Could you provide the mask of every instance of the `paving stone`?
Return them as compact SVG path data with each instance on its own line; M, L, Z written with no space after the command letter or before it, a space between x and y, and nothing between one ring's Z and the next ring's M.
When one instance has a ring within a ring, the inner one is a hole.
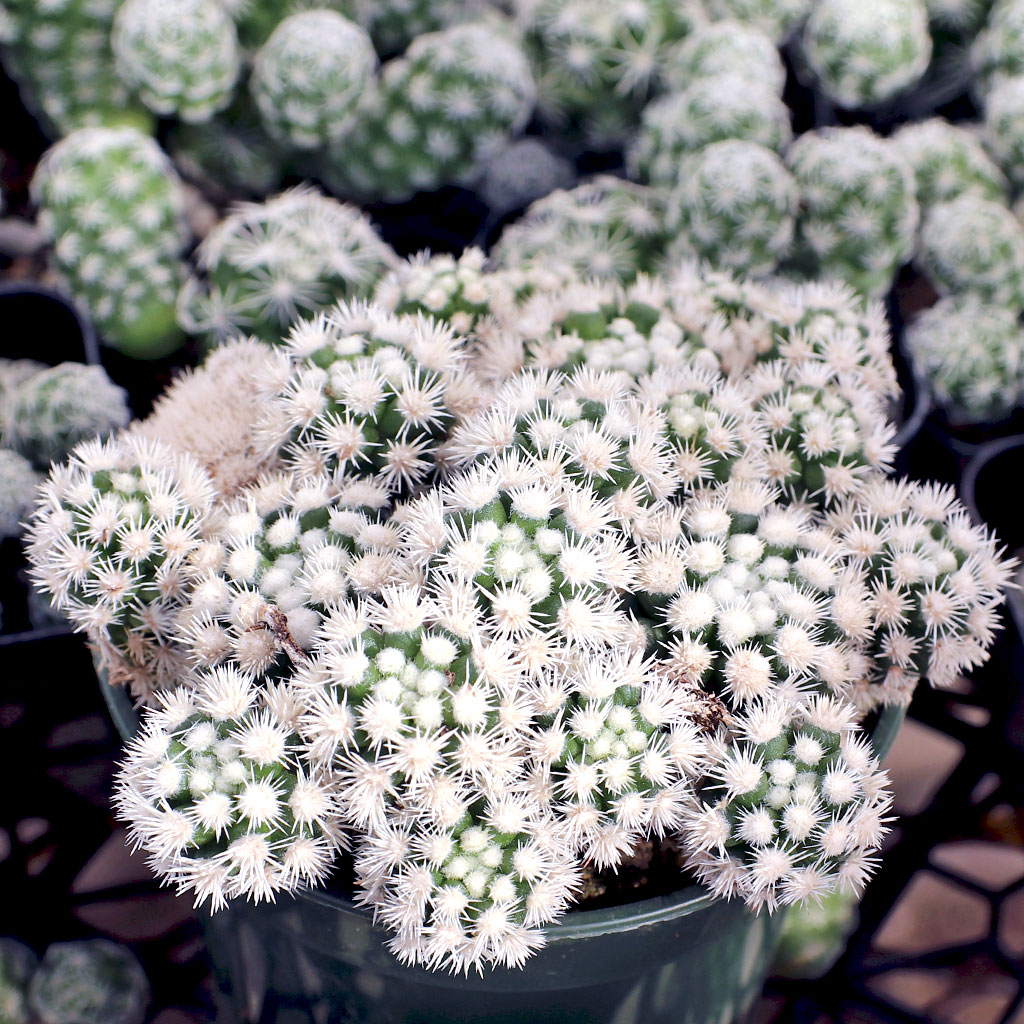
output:
M895 743L884 763L892 779L897 814L915 814L927 807L935 793L963 757L963 746L956 740L911 719L907 719L898 733Z
M932 849L931 859L934 863L982 885L994 892L1002 890L1024 876L1024 849L997 843L978 840L947 843Z
M916 954L930 950L960 945L980 939L987 934L990 918L989 906L983 898L931 873L923 871L915 874L877 933L874 944L879 950Z

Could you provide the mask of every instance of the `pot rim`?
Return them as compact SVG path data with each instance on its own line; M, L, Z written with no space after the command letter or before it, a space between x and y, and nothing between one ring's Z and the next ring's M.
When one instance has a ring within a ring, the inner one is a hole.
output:
M88 365L101 365L101 361L98 339L90 318L68 293L37 281L0 281L0 299L7 297L32 296L51 300L64 307L72 316L76 322L79 331L83 354L81 361Z

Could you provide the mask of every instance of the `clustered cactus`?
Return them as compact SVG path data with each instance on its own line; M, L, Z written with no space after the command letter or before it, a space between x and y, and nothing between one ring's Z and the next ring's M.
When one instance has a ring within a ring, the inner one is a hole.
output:
M165 354L181 342L175 319L174 296L185 271L180 255L189 237L184 221L184 196L180 179L156 142L133 128L80 128L46 152L32 181L33 198L40 208L40 223L54 241L53 260L73 297L87 309L108 342L128 353L145 358Z
M116 786L119 812L161 876L213 908L329 882L340 856L354 865L357 897L391 933L390 947L400 961L449 970L522 965L577 897L583 864L611 871L644 839L675 836L688 870L716 893L772 910L863 887L888 824L891 800L864 728L865 715L883 705L907 703L919 678L944 686L985 658L1010 565L946 490L888 479L892 451L883 402L895 392L882 313L840 287L752 283L691 266L624 285L562 275L489 270L474 251L459 259L421 257L400 268L378 289L390 308L354 301L297 322L281 345L235 340L209 357L224 372L238 364L238 423L201 440L215 416L213 366L180 380L149 421L106 442L87 442L53 473L33 518L30 550L37 582L90 638L111 682L128 684L145 711Z

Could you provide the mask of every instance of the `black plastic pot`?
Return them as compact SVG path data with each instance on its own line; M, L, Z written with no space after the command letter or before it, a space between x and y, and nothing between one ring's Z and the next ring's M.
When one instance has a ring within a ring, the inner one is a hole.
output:
M347 1024L690 1024L726 1024L744 1013L762 989L784 921L784 915L754 915L740 902L715 899L701 886L689 886L674 893L612 908L574 912L546 930L547 945L521 969L455 976L402 966L386 948L388 933L373 924L371 913L345 898L321 891L304 891L270 905L240 905L214 915L202 914L207 945L219 983L240 1021L343 1021ZM100 685L119 731L128 739L138 726L138 717L123 689L110 688L100 672ZM884 710L872 736L881 757L889 750L905 714L903 707Z
M964 472L961 484L961 498L977 522L987 524L1012 553L1024 548L1024 520L1019 503L1014 497L1015 483L1024 479L1024 433L989 442L979 447L973 455Z

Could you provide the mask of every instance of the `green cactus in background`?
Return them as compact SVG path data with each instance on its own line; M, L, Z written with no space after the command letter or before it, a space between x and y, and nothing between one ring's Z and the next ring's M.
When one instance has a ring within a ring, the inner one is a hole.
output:
M14 939L0 938L0 1023L5 1024L29 1024L29 1011L27 1003L27 992L29 981L38 964L38 958L32 950Z
M984 140L993 157L1018 191L1024 186L1024 77L1015 76L1001 81L991 91L986 98L984 116ZM1005 199L1005 194L986 198Z
M736 75L745 76L759 89L767 90L781 96L785 85L786 70L775 42L759 28L746 22L724 19L695 27L687 37L669 50L662 73L663 80L669 91L677 92L686 88L697 79Z
M25 458L17 453L0 447L0 540L20 536L23 531L22 524L33 507L36 492L42 478Z
M747 141L724 141L710 145L683 160L678 171L678 184L667 199L666 225L672 238L666 257L669 264L687 257L705 258L711 265L749 276L765 276L776 271L781 261L790 254L798 202L796 183L778 156L766 147Z
M76 942L56 943L48 948L29 985L29 1004L33 1014L42 1024L142 1024L150 997L150 987L142 967L128 948L101 938Z
M479 16L486 7L480 0L347 0L340 9L369 32L378 53L385 57L397 55L404 51L413 40L422 35L447 28L454 24Z
M187 122L202 122L229 105L241 67L241 62L234 23L219 2L204 0L124 0L115 18L111 40L118 73L148 107L161 117L175 115Z
M52 462L62 461L79 442L94 437L103 437L127 425L131 417L126 391L112 383L102 367L68 362L35 374L17 389L7 409L2 431L3 443L24 455L42 469Z
M1007 416L1024 399L1024 332L1015 310L989 304L974 294L946 297L919 315L907 329L905 338L910 354L927 376L932 390L952 419L983 423L995 421Z
M801 135L787 153L786 162L796 180L800 192L801 210L797 228L796 258L806 275L838 277L869 297L887 292L898 268L914 252L919 216L912 170L893 141L879 137L863 126L821 129Z
M255 55L249 86L264 127L277 142L301 149L313 149L341 141L357 120L357 105L364 94L373 89L377 60L372 43L365 30L332 10L311 10L297 13L282 21Z
M941 294L972 292L993 303L1024 307L1024 228L1006 205L969 194L952 201L932 207L923 220L916 262Z
M940 118L933 118L925 121L908 124L891 136L915 174L917 198L923 214L935 204L953 200L968 192L996 201L1005 201L1009 187L1004 175L986 152L980 135L968 126L953 124Z
M398 262L394 253L379 237L368 218L356 208L327 197L308 186L298 186L262 203L240 203L210 232L195 252L197 271L185 284L178 299L178 317L185 331L203 336L209 344L217 344L238 334L252 334L271 344L281 344L291 324L342 299L368 294L380 278Z
M25 103L39 115L47 128L56 138L82 126L101 124L129 124L149 132L153 117L133 98L129 87L117 74L109 36L120 0L3 0L4 31L0 33L4 62L21 88Z
M161 357L181 345L181 334L175 322L175 299L185 270L179 255L188 240L182 184L156 141L130 128L99 128L79 129L45 152L32 181L32 197L40 208L39 221L53 241L53 262L73 297L89 312L107 343L140 359Z
M781 97L761 84L753 85L747 75L732 74L698 79L685 90L669 94L652 102L644 109L640 131L631 143L626 157L631 175L655 185L674 186L682 182L680 167L686 156L710 144L728 140L752 142L781 153L792 137L789 112Z
M1018 76L1024 72L1024 0L996 0L988 14L985 26L978 35L971 48L971 64L975 73L971 90L978 96L984 98L1001 80Z
M850 108L873 107L885 102L915 84L925 72L931 59L932 43L924 0L859 0L854 5L842 0L819 0L809 17L802 38L802 52L823 92L840 105Z
M804 22L814 8L814 0L706 0L708 11L714 20L728 19L749 24L780 44L788 39Z
M492 252L492 260L498 267L513 269L532 265L566 270L581 277L631 281L639 273L652 271L659 262L667 240L664 222L664 198L659 191L607 175L603 175L568 190L558 190L532 204L521 218L506 227Z
M462 24L417 38L403 55L385 64L378 89L369 90L358 110L356 125L327 156L323 172L335 191L361 199L403 200L418 191L471 182L494 151L526 124L534 105L535 88L527 59L510 28L484 22Z

